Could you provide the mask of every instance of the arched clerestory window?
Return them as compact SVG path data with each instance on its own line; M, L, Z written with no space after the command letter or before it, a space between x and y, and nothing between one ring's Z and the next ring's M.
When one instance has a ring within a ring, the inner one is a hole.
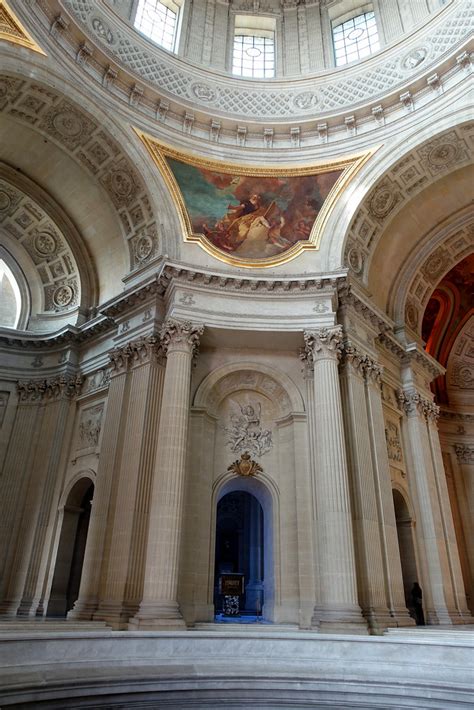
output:
M365 58L380 49L380 45L376 20L374 10L368 8L363 12L359 12L350 16L340 17L333 21L332 25L333 45L335 61L336 66L340 66Z
M178 44L181 12L182 8L182 0L139 0L138 3L134 21L135 28L160 46L169 51L175 52Z

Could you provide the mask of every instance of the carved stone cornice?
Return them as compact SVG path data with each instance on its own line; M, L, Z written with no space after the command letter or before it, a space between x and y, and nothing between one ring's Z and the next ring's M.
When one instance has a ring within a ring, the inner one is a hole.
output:
M129 342L122 346L115 348L108 353L112 367L112 375L116 375L121 374L131 368L159 358L162 353L162 347L159 336L155 334L151 334Z
M199 344L199 339L205 330L203 324L195 324L189 321L180 321L172 319L168 319L163 325L160 331L161 342L164 353L168 354L172 350L180 350L185 349L190 351L193 356L197 355Z
M348 341L344 346L344 350L343 352L345 361L349 363L354 370L366 380L376 384L380 383L383 372L383 368L377 363L377 361L365 353Z
M456 444L454 446L457 458L460 464L474 464L474 445Z
M391 325L387 317L378 309L361 295L354 290L353 285L346 280L338 282L338 292L339 306L351 308L373 327L382 333L390 329Z
M474 414L450 411L449 410L441 409L440 412L440 418L452 421L463 421L467 422L474 423Z
M84 378L81 374L71 376L61 375L55 378L49 380L43 379L39 380L17 381L17 388L18 396L20 402L29 403L41 402L49 400L67 399L71 399L80 395Z
M433 402L424 397L416 391L406 392L402 390L398 390L397 396L400 407L408 417L418 416L422 416L428 421L436 422L439 416L439 407Z
M330 359L339 360L341 356L343 348L343 333L342 326L336 326L332 328L322 328L304 332L304 337L308 363L312 362L314 364L317 360Z
M339 284L346 282L346 271L319 277L294 276L293 278L245 277L231 275L217 272L201 271L191 267L174 264L166 264L163 269L159 278L164 293L173 281L207 287L212 289L250 293L260 293L317 292L325 288L334 288Z
M445 369L431 356L422 350L414 343L406 346L399 342L391 332L383 332L378 336L377 341L385 350L393 354L399 360L401 364L409 364L413 361L420 365L433 379L445 373Z

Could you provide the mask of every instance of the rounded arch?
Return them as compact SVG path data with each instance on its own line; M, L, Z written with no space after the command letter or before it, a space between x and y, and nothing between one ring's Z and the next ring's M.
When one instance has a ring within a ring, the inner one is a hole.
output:
M393 281L388 295L387 308L388 315L398 324L407 323L409 327L420 335L423 315L430 298L438 284L451 269L464 258L469 251L474 251L474 222L471 204L454 213L425 233L408 253L401 268Z
M110 239L107 267L110 272L110 256L118 261L112 270L125 276L139 267L145 267L159 255L160 245L154 205L159 202L151 196L148 185L154 185L156 194L156 176L131 127L108 115L78 87L40 66L35 67L35 80L30 79L31 73L27 60L14 61L5 60L0 85L4 99L1 110L10 127L9 134L18 133L17 145L26 145L36 160L24 162L21 149L13 151L13 146L6 143L0 147L5 160L16 165L59 199L77 225L101 272L102 262L97 237ZM165 224L168 217L175 225L179 219L170 213L163 198L164 187L160 195L160 223ZM74 173L74 181L69 185L68 172ZM24 107L21 112L14 109L19 103ZM99 284L104 280L105 274L99 273ZM104 300L115 294L105 293Z
M82 469L76 473L69 480L62 490L58 504L58 509L62 509L68 503L72 503L69 500L70 495L73 494L74 498L78 497L82 500L83 496L91 484L96 485L96 473L91 469Z
M268 366L252 362L242 362L224 365L214 370L206 376L197 389L193 402L194 406L214 412L223 398L237 389L251 388L259 392L277 402L282 416L291 412L301 413L305 411L303 398L298 388L288 375Z
M326 227L325 233L338 236L327 240L328 248L325 268L334 268L346 264L353 276L367 285L371 260L375 249L383 233L391 221L408 202L431 183L469 163L469 137L470 113L467 108L454 110L438 123L438 133L432 136L432 120L426 121L424 125L416 127L413 132L396 143L391 143L380 149L361 171L351 193L335 209Z
M414 510L407 491L406 488L396 481L392 481L392 494L394 499L395 513L397 513L397 509L395 505L396 500L400 505L399 511L407 514L406 519L415 524Z
M248 493L255 497L262 509L264 522L263 529L265 591L264 616L267 620L273 620L275 604L278 604L280 599L279 574L276 568L276 561L280 559L279 520L279 496L278 487L272 479L264 474L260 474L256 477L247 477L226 473L215 481L212 492L211 547L213 553L210 568L213 577L215 568L214 559L216 543L217 507L219 502L228 494L240 491ZM214 580L212 579L209 586L212 590Z

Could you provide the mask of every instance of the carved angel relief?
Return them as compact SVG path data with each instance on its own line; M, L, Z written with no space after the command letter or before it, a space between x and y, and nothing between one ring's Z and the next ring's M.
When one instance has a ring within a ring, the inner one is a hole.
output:
M258 463L251 459L250 455L246 450L241 456L240 460L236 460L229 466L227 470L232 472L238 475L245 476L253 476L263 471L262 467Z
M273 444L271 430L261 428L261 404L258 402L249 403L243 405L230 399L230 401L233 411L230 417L230 425L224 428L229 437L226 443L228 444L233 452L237 452L245 450L251 454L261 456L270 450Z

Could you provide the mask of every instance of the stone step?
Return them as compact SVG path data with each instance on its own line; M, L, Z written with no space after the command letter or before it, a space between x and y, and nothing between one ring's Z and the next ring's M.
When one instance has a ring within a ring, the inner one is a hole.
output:
M23 619L16 617L11 619L0 619L0 633L27 633L64 632L68 633L90 631L113 631L105 622L99 621L70 621L63 619Z

